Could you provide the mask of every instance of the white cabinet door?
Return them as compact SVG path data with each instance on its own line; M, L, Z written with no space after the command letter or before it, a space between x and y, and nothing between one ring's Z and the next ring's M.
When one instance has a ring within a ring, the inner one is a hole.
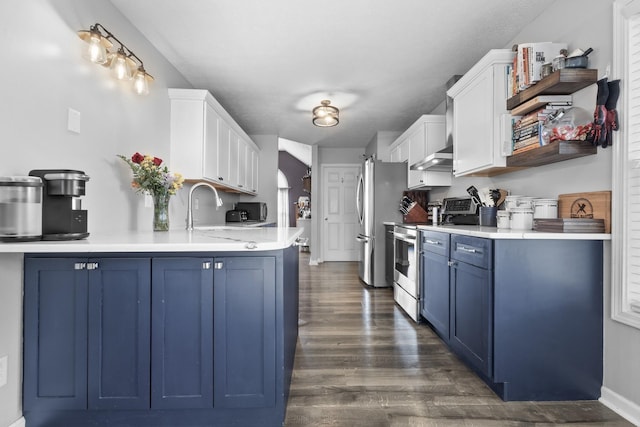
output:
M420 123L414 131L409 135L408 140L409 150L407 183L409 188L412 188L424 186L424 173L420 170L410 170L411 165L425 158L426 138L426 125L421 123Z
M219 135L218 127L220 119L218 115L215 111L209 104L205 104L204 119L204 139L203 162L203 177L209 179L218 181L219 173L218 163L219 161L218 147Z
M248 142L241 138L238 138L238 188L243 190L247 190L248 185L247 184L247 161L251 162L250 161L250 157L247 157L248 151Z
M488 68L458 95L454 99L454 125L453 134L455 147L454 152L454 174L461 175L476 170L487 168L493 166L493 109L488 104L492 101L493 83L493 68Z
M253 193L258 193L258 188L259 154L258 150L249 145L247 158L251 160L249 164L248 160L248 166L247 183L248 187L247 189Z
M455 177L472 174L489 175L503 172L506 165L506 157L503 153L504 135L501 123L503 115L507 113L506 106L507 93L506 76L507 66L513 63L514 51L503 49L494 49L489 52L460 79L447 93L453 100L453 128L454 160L453 169Z
M230 165L229 161L230 157L230 128L228 124L221 119L218 128L219 135L218 138L218 181L226 184L231 185L230 172Z
M400 157L400 149L399 145L397 145L392 148L390 152L390 162L401 162Z
M235 130L231 129L230 133L229 146L229 173L230 185L237 187L239 182L238 175L239 153L239 136Z

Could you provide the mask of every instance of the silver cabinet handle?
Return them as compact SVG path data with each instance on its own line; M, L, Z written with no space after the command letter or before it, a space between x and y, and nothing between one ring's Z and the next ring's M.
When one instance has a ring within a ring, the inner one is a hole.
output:
M433 240L427 239L425 242L429 244L437 245L441 245L441 242Z
M89 270L94 270L99 268L99 264L96 262L86 263L86 269Z
M223 262L221 261L219 261L214 263L214 269L217 270L222 270L224 266Z
M208 262L203 262L202 264L202 268L203 270L207 270L211 269L211 262L206 261Z
M457 249L464 252L471 253L475 253L479 252L475 249L473 248L468 248L464 246L460 245Z

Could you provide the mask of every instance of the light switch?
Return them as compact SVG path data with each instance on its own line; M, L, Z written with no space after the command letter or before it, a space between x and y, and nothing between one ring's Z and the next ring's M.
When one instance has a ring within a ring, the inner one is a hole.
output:
M8 377L8 356L6 355L2 357L0 357L0 387L4 387L7 383Z
M75 133L80 134L81 114L80 112L69 107L68 112L68 130Z

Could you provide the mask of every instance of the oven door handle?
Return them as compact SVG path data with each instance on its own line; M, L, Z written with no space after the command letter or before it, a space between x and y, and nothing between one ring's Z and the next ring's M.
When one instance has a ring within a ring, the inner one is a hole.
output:
M399 240L410 243L415 243L416 237L417 236L407 235L409 234L398 233L394 232L394 238L397 240Z

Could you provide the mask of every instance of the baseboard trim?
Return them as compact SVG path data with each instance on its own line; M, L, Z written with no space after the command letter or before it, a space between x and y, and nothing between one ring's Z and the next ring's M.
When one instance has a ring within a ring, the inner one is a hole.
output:
M25 427L26 425L25 419L23 416L16 421L8 426L9 427Z
M601 396L599 401L606 406L635 425L640 425L640 405L635 403L606 387L601 387Z

